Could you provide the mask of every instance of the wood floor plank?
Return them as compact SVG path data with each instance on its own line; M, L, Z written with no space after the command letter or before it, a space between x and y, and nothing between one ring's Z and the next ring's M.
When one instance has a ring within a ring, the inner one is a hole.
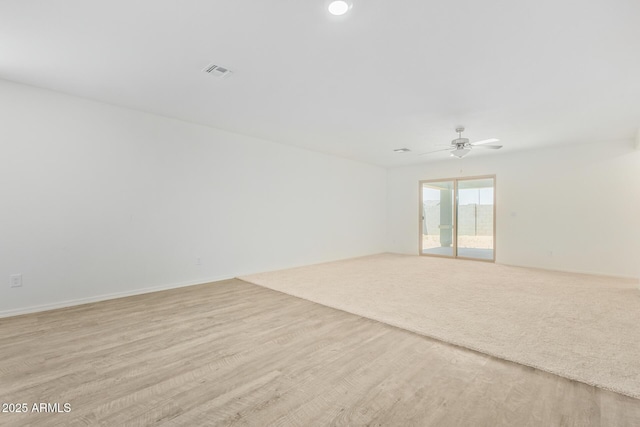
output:
M114 426L188 426L209 425L232 426L345 426L368 425L395 426L640 426L640 401L492 357L237 280L231 280L4 319L0 319L0 403L71 403L71 413L0 413L0 426Z

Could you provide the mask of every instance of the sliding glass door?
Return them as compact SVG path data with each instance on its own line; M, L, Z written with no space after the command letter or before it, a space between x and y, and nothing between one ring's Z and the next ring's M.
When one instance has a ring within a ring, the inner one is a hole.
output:
M422 184L422 203L421 248L422 254L427 254L443 256L454 256L454 181L451 180L447 181L435 181Z
M495 261L495 176L486 176L443 180L420 181L420 254L425 255L464 258L491 261Z
M458 180L457 191L457 253L458 257L488 260L494 260L494 188L495 178L464 179Z

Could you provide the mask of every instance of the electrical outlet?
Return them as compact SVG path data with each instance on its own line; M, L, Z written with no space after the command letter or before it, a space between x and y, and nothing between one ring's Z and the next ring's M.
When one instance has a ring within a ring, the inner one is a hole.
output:
M198 257L196 259L196 263L194 264L199 265L201 265L202 264L201 259L202 258Z
M22 287L22 275L20 274L13 274L15 275L10 275L10 287L13 288Z

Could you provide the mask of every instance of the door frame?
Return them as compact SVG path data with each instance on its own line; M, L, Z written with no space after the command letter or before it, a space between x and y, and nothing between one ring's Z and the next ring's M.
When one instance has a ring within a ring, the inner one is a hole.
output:
M418 184L419 200L418 213L419 227L419 244L418 248L420 256L426 256L456 259L460 259L477 261L495 263L496 255L496 207L497 181L495 173L494 175L485 175L425 180L420 180ZM458 256L458 181L476 180L478 179L493 179L493 255L492 259L484 259ZM423 205L423 184L428 183L446 182L449 181L453 182L453 255L427 254L423 253Z

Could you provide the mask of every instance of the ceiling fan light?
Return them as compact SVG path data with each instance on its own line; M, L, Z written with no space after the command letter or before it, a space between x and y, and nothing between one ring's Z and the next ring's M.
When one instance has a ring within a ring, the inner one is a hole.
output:
M458 149L451 152L451 156L459 158L461 158L463 157L471 151L470 149L466 148L461 148L463 149Z

